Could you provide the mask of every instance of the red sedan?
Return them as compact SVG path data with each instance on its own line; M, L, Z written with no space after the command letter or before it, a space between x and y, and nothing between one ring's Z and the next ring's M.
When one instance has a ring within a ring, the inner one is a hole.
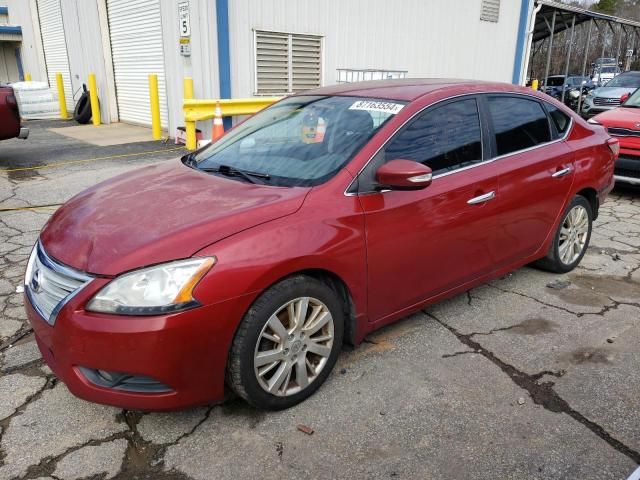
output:
M634 185L640 185L640 88L625 100L621 107L602 113L590 119L588 123L603 125L607 128L609 134L619 140L620 146L620 154L615 166L614 172L616 181Z
M593 219L613 184L613 170L618 144L601 126L592 126L544 94L511 85L449 80L409 80L357 83L318 89L285 99L245 121L209 147L187 156L115 177L77 195L55 213L44 228L30 258L25 279L25 306L45 361L75 395L91 401L144 410L167 410L221 400L226 386L258 408L279 409L291 406L310 396L328 377L344 342L358 344L366 334L441 299L449 297L532 262L554 272L569 272L579 263L589 243Z

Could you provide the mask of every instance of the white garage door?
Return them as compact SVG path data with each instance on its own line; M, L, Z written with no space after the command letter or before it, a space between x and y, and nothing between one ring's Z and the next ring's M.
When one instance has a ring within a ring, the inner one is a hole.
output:
M50 87L57 93L56 73L62 73L67 109L73 114L74 102L68 56L60 4L60 0L37 0L38 14L44 51L48 77Z
M117 100L120 121L151 126L151 118L148 79L148 75L153 73L158 75L161 120L163 128L168 128L168 122L162 32L160 9L160 0L107 0L109 24Z

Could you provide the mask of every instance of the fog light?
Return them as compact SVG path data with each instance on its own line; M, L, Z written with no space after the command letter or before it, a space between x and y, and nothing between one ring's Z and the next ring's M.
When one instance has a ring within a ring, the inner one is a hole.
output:
M80 371L88 381L95 385L103 388L142 393L163 393L173 391L170 387L151 377L126 373L109 371L84 367L79 367Z

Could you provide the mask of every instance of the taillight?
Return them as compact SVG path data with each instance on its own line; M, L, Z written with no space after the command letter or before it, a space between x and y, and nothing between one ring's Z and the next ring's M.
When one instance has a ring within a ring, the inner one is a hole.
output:
M14 111L18 110L18 106L17 104L16 97L12 94L10 94L4 98L6 98L6 103L10 109L14 110Z
M617 159L619 155L620 149L619 141L615 138L611 138L607 140L607 144L611 151L614 157L614 159Z

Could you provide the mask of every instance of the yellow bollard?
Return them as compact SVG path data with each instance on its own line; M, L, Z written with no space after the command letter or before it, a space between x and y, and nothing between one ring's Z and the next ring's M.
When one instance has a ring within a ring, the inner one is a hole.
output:
M32 81L32 78L30 73L25 73L24 76L24 81Z
M192 77L185 77L184 80L184 99L193 99L194 97L194 92L193 81Z
M58 94L60 110L60 118L65 120L69 118L67 110L65 94L64 89L63 78L61 73L56 73L56 79Z
M149 74L149 80L150 102L151 108L152 130L152 135L154 140L159 140L162 138L160 114L159 96L158 89L158 80L156 74Z
M98 98L97 89L96 78L94 73L89 73L89 88L91 108L93 125L98 127L101 123L101 119L99 102Z
M539 83L538 79L533 79L532 81L531 88L534 90L538 90Z
M185 121L186 141L186 148L190 150L195 150L197 147L196 122L190 121ZM194 95L193 80L191 77L184 77L184 99L193 99Z

